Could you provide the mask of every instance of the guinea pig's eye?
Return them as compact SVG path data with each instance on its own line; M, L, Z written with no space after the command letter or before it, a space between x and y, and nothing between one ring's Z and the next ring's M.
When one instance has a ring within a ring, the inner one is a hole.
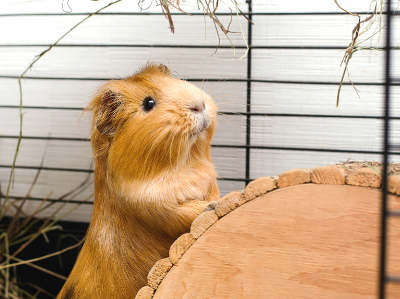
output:
M150 111L151 110L155 107L156 103L156 102L152 97L148 96L149 97L146 97L143 101L142 105L144 110L146 111Z

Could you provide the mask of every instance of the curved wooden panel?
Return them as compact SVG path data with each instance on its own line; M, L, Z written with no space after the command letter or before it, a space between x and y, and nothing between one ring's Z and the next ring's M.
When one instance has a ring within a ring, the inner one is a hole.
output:
M379 209L380 191L376 189L344 185L327 185L305 184L275 190L259 197L241 206L219 220L210 228L187 250L177 265L171 269L154 294L154 298L376 298L377 289ZM400 219L392 218L389 222L389 273L400 275L400 250ZM389 285L388 292L389 298L400 298L400 286ZM400 202L397 196L390 196L390 205L392 209L400 209Z

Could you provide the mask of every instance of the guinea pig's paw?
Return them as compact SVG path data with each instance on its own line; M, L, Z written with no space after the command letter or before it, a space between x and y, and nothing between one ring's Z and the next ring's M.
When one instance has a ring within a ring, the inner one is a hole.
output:
M217 201L213 201L209 203L204 210L204 211L208 211L215 210L216 204L217 206Z
M189 199L188 199L183 195L185 194L177 193L175 196L176 200L178 204L178 205L182 205L191 200Z

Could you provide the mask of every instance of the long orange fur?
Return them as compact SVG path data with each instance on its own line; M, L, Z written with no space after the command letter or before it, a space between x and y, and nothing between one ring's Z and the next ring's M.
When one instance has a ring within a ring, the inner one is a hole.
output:
M149 65L128 79L109 81L99 92L89 105L94 114L91 136L95 165L95 198L92 218L85 241L74 267L58 296L59 299L72 298L133 298L139 289L146 284L147 273L156 261L167 256L170 245L181 234L189 230L191 223L197 215L203 211L209 202L220 198L216 180L216 172L211 160L210 143L216 127L216 107L210 96L190 83L172 77L164 65ZM200 131L190 107L204 102L210 122L208 127ZM156 105L152 111L144 111L142 104L144 98L152 96L156 101ZM107 97L112 97L112 103L107 103Z

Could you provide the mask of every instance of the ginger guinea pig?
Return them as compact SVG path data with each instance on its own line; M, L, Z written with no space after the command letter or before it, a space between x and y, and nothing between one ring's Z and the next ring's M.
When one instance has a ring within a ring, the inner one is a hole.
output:
M163 65L148 65L139 72L125 79L111 81L105 84L88 107L94 112L91 139L95 163L95 198L92 218L85 241L74 267L58 298L133 298L141 287L145 285L148 272L156 261L168 256L169 247L180 234L188 231L194 218L204 210L210 201L220 199L216 178L216 172L211 160L210 145L216 126L216 106L209 95L189 82L172 77L168 68Z

